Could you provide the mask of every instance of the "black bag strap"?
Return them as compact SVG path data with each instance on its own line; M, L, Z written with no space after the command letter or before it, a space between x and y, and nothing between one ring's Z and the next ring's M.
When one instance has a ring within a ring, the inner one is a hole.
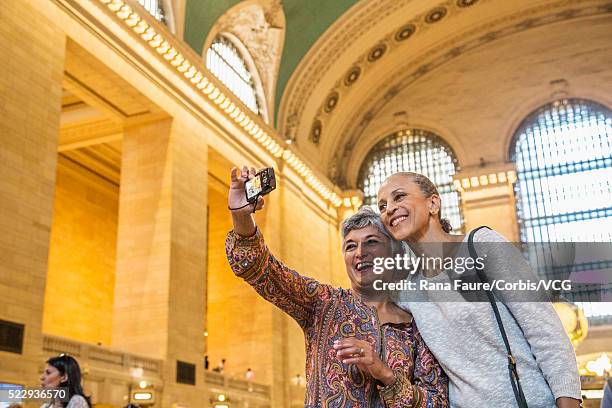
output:
M527 402L520 383L516 365L516 361L512 353L509 341L495 300L491 288L486 294L493 310L497 323L500 332L507 352L509 376L514 394L519 408L528 408ZM478 256L473 241L475 233L479 230L484 228L491 229L486 226L481 226L471 231L468 237L468 249L471 257L475 260ZM475 267L479 280L484 283L489 281L488 280L482 267Z

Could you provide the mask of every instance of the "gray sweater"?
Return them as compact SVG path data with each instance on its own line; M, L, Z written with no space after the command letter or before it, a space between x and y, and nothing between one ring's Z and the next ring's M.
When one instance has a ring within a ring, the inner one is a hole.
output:
M446 372L450 381L449 394L451 407L458 408L500 408L517 406L508 374L506 351L491 306L488 302L462 302L459 292L456 299L449 299L449 293L444 294L444 301L424 301L415 293L404 293L400 306L412 313L425 342ZM561 397L581 398L581 387L574 350L552 305L544 302L497 302L513 354L516 359L521 384L530 408L555 407L555 399ZM517 263L514 254L503 253L510 250L510 245L478 245L484 242L508 242L502 235L487 229L481 229L475 234L474 241L479 257L486 250L485 272L490 280L492 274L524 273L531 274L528 262ZM447 273L442 273L428 280L434 282L449 282ZM498 265L494 273L491 265Z

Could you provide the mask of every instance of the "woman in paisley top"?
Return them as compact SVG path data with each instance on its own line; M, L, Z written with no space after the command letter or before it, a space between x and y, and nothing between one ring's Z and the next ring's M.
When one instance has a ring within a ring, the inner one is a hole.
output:
M306 372L307 384L305 407L355 407L397 408L404 407L448 407L448 378L423 341L411 316L389 301L365 301L366 291L379 276L373 272L373 258L388 257L400 252L401 245L390 238L376 214L369 209L363 209L343 223L343 254L352 289L335 288L299 274L278 261L270 252L252 218L253 205L246 205L244 183L255 176L255 169L243 167L242 172L232 168L229 201L234 228L227 237L226 250L229 262L235 274L245 280L263 297L293 317L304 331L306 342ZM263 207L263 199L259 197L255 210Z

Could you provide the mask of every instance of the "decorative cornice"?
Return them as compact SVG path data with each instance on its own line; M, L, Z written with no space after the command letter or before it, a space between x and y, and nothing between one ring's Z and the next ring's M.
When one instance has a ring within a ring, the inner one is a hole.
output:
M220 84L206 69L200 61L193 58L173 36L159 29L158 22L148 16L144 17L147 13L135 0L96 0L106 8L141 39L149 48L157 52L169 67L184 77L193 88L207 97L222 112L242 129L257 143L275 157L283 161L292 169L297 172L308 186L312 188L323 198L328 201L335 207L343 206L343 201L336 186L329 186L329 182L316 175L298 154L287 147L279 140L273 129L269 128L258 118L254 118L248 109Z
M470 168L463 169L458 173L453 176L453 183L457 190L461 192L508 184L512 185L517 180L516 167L514 163L503 163L495 165L488 165L483 167L479 166Z
M478 3L478 0L461 0L455 1L449 0L433 7L415 16L398 28L395 27L384 36L376 41L375 45L360 55L353 63L347 74L342 79L338 80L318 110L313 120L308 139L315 144L319 144L319 139L324 133L326 122L332 119L332 112L338 104L339 99L346 101L357 79L351 80L350 75L359 72L358 77L366 74L372 67L376 63L406 44L412 44L407 40L431 30L433 25L443 20L457 16L459 12ZM400 91L393 86L385 97L391 98ZM303 98L301 110L296 117L300 118L305 106L309 103ZM335 101L330 110L329 101Z
M342 129L336 142L336 146L343 145L344 149L340 151L338 167L340 171L345 170L349 159L354 161L356 157L351 157L352 149L361 138L365 130L377 113L403 89L428 73L449 61L469 51L503 37L544 25L572 19L588 17L605 14L612 12L611 4L605 4L573 9L566 8L575 5L577 1L565 0L554 3L536 7L504 17L480 26L454 37L443 43L438 45L419 55L415 55L408 63L396 69L394 73L380 82L372 93L363 99L370 103L359 105L357 109L350 114L352 121ZM344 174L348 179L333 181L343 188L347 188L351 186L352 175ZM585 0L581 3L593 2L589 0Z
M314 89L312 85L322 72L327 72L349 47L357 41L381 20L403 8L414 0L371 0L358 3L352 7L320 37L316 42L322 46L313 46L306 54L292 75L283 92L279 107L278 127L280 135L285 138L292 139L292 131L300 125L298 121L301 117L304 108ZM376 15L377 19L372 19L371 15Z

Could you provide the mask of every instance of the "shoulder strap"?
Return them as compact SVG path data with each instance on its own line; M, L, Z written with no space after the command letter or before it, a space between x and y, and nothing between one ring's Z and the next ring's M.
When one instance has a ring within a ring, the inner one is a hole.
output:
M519 408L528 408L526 400L520 382L516 366L516 361L512 353L509 341L495 300L491 289L486 294L493 310L498 327L507 352L509 374L514 394ZM478 256L473 241L476 232L484 228L491 229L486 226L482 226L470 231L468 238L468 249L471 257L475 260ZM476 267L476 272L480 281L484 283L488 281L485 273L482 268Z

